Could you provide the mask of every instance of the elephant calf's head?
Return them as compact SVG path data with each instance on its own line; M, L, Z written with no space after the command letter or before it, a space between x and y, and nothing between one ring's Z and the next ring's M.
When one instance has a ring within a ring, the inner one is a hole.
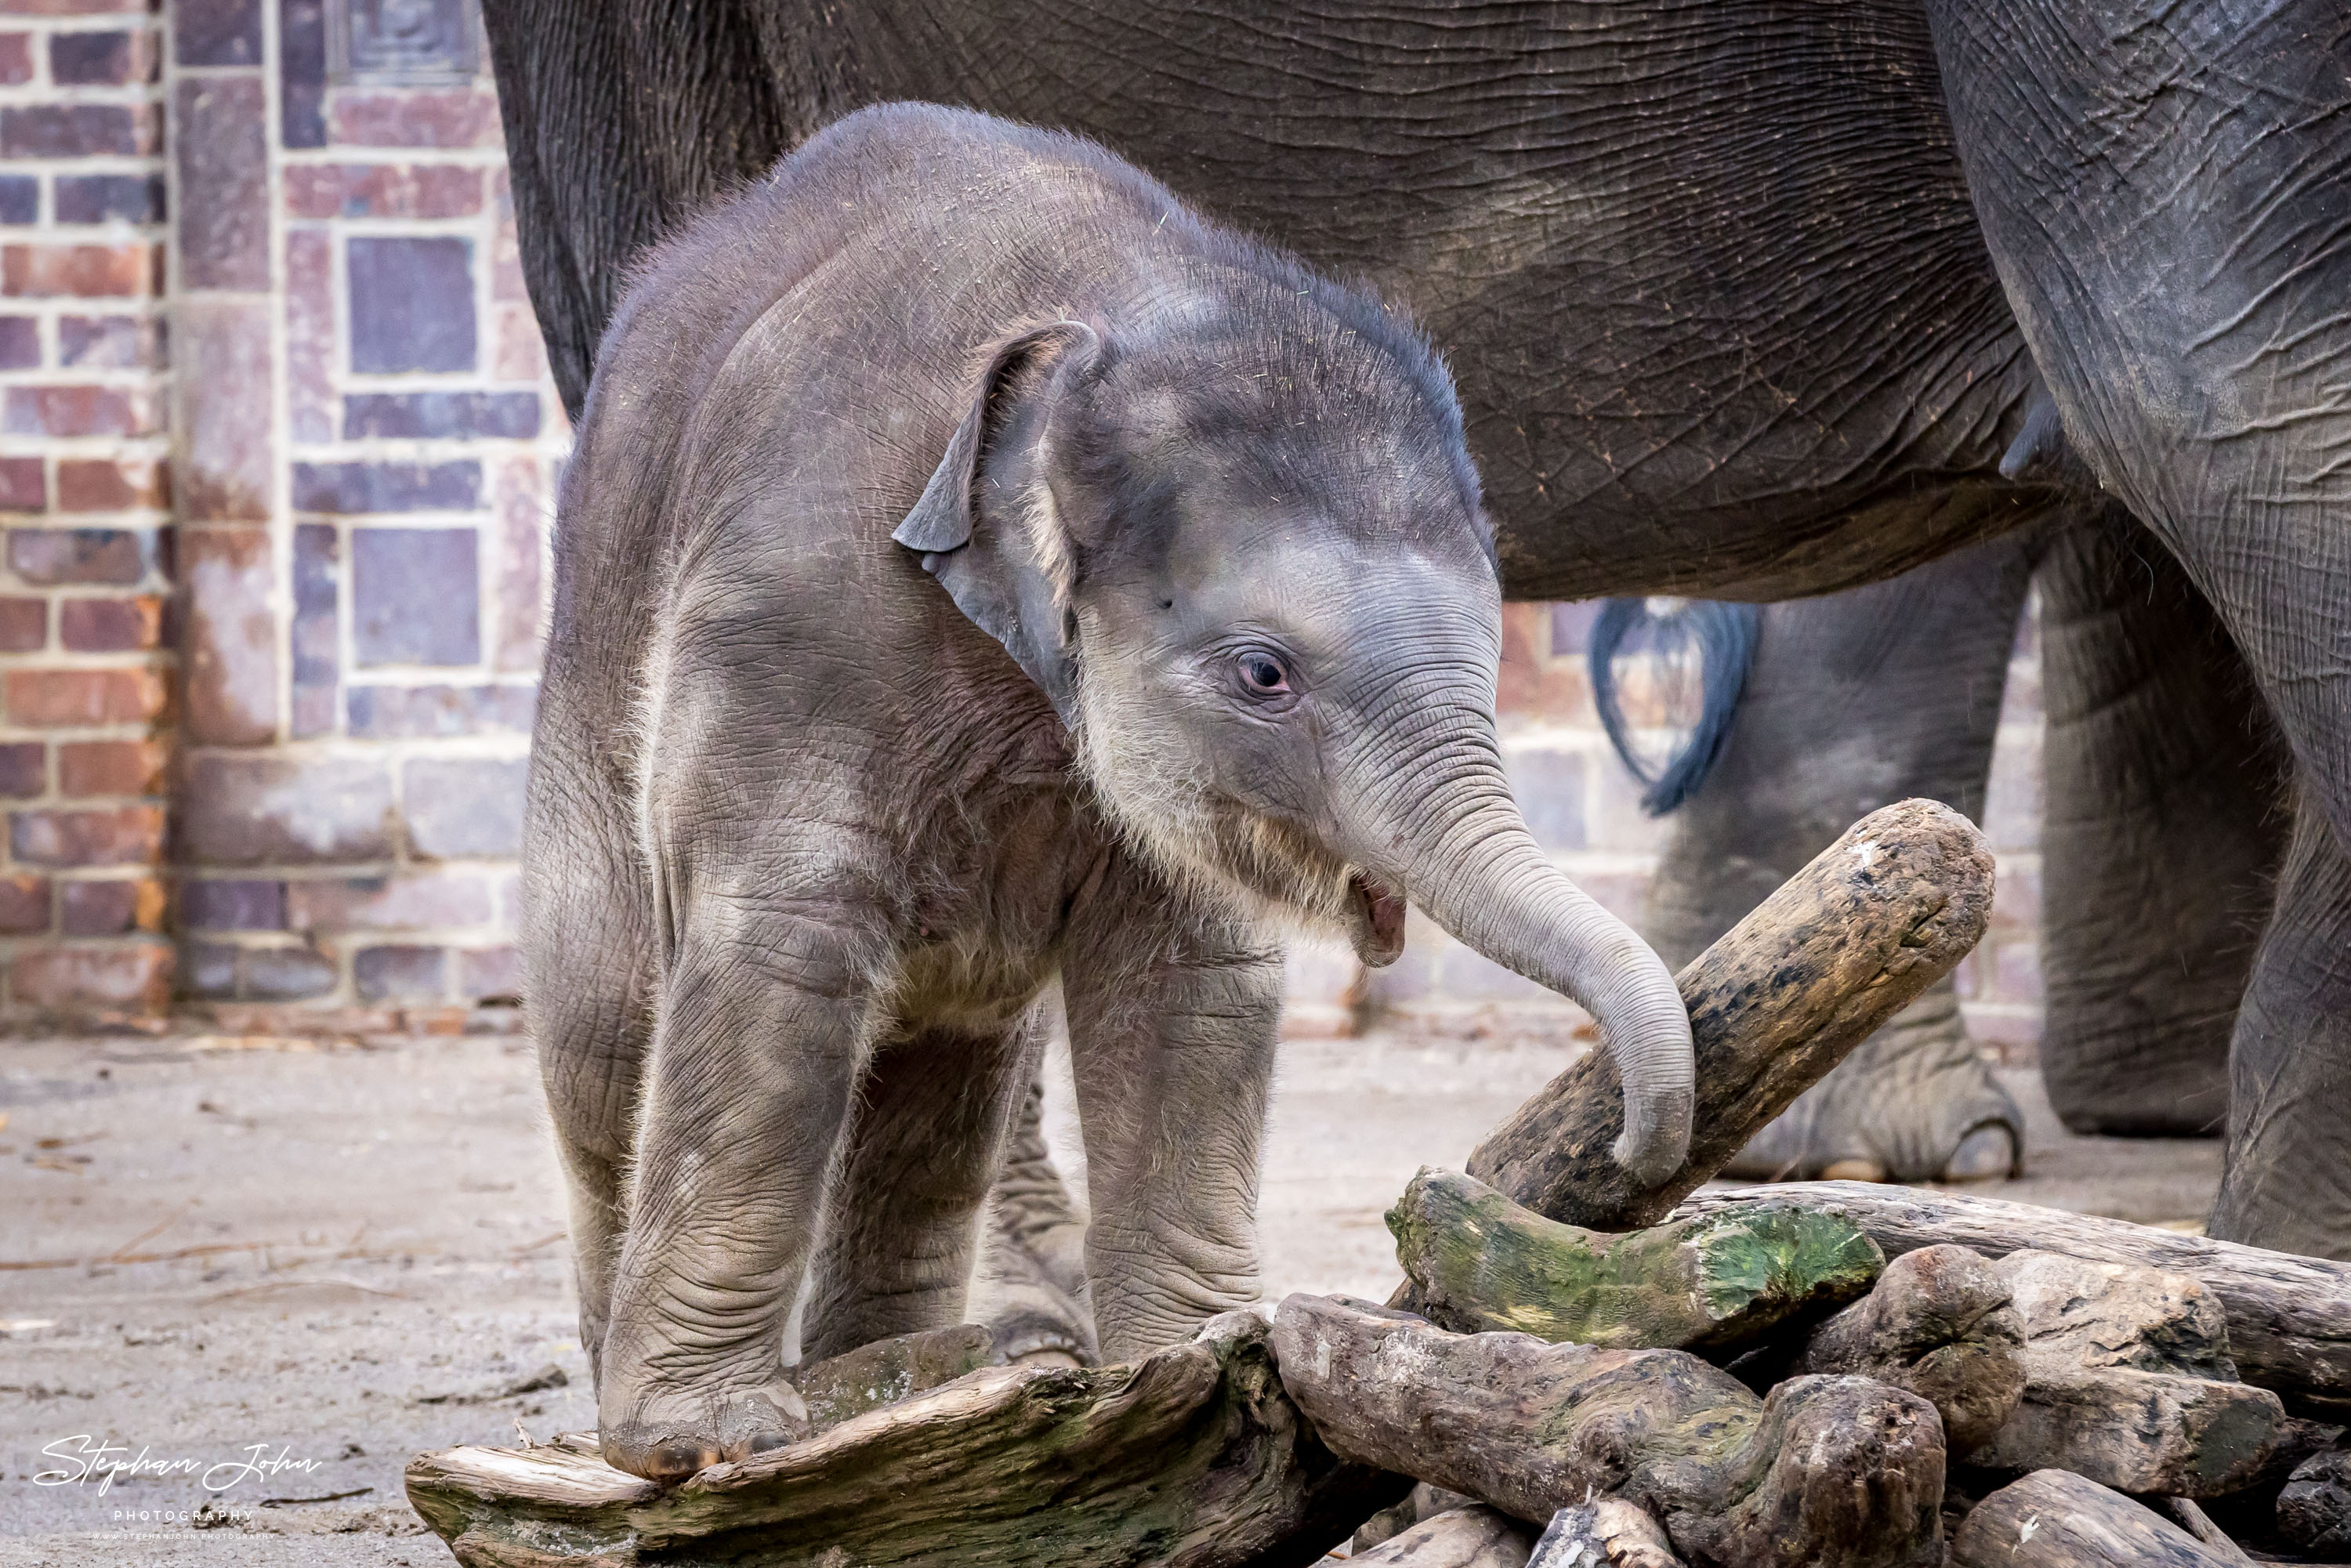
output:
M1493 716L1501 608L1492 546L1449 377L1418 335L1369 300L1306 275L1231 272L1154 294L1125 311L1047 323L1010 337L989 358L944 460L896 536L1044 690L1075 735L1086 775L1134 844L1186 883L1285 922L1346 934L1366 963L1387 963L1401 952L1406 897L1471 946L1593 1010L1628 1083L1627 1150L1668 1173L1686 1143L1690 1077L1687 1025L1669 977L1640 940L1574 888L1527 833L1501 770Z

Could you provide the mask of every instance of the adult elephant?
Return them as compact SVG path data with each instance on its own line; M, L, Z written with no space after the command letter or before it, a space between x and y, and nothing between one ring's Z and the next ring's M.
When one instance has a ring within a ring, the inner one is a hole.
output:
M1771 0L1597 0L1589 4L1116 5L1081 0L729 0L660 8L617 0L491 0L487 5L528 272L566 397L577 407L627 260L668 226L842 111L883 99L935 99L1089 132L1165 178L1185 198L1407 302L1452 361L1497 524L1506 591L1531 599L1658 591L1771 600L1858 586L2046 517L2074 494L2061 467L2031 459L2063 446L2171 553L2240 647L2293 752L2298 793L2291 847L2231 1043L2231 1155L2214 1232L2305 1252L2351 1253L2351 1133L2340 1116L2351 1064L2351 539L2340 525L2351 487L2351 32L2330 0L2091 0L2071 6L1907 0L1832 6Z
M1863 813L1907 796L1929 796L1981 817L2012 643L2029 588L2039 587L2046 805L2040 841L2045 1016L2040 1057L2052 1105L2075 1132L2202 1136L2220 1132L2228 1110L2227 1045L2283 844L2285 757L2231 641L2174 562L2112 503L2072 509L1876 585L1768 607L1743 637L1691 638L1719 610L1698 602L1661 612L1647 641L1695 644L1745 682L1698 768L1640 768L1663 776L1651 796L1673 823L1642 927L1670 965L1696 956ZM1969 1036L1949 979L1914 1003L1740 1153L1730 1175L1962 1179L2006 1173L2022 1151L2023 1121ZM1596 688L1608 693L1616 655L1644 640L1625 625L1646 612L1623 601L1629 612L1602 616L1592 644Z

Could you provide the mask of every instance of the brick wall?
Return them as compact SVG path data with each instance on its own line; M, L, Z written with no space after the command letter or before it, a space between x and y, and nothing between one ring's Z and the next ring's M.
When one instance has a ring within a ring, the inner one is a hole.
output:
M487 59L467 0L169 0L159 14L106 0L0 0L0 803L9 817L0 892L0 1018L153 1014L176 998L229 1013L279 1009L438 1017L512 990L519 804L547 584L544 553L555 473L569 441L519 276ZM1604 904L1636 918L1661 837L1596 727L1583 662L1583 607L1511 606L1502 694L1509 766L1535 832ZM2037 1033L2038 695L2031 644L2020 646L1990 817L2002 867L1994 933L1961 976L1979 1034L2022 1051ZM1371 1008L1465 1031L1560 1004L1415 919L1405 961L1368 977L1343 952L1302 951L1294 961L1294 1028L1343 1029Z
M0 790L9 820L0 894L6 1009L18 1015L149 1013L169 1000L172 973L163 860L172 640L166 622L172 556L165 476L163 107L158 84L159 31L145 9L95 0L17 0L0 9L0 479L7 541L0 591Z
M510 993L519 809L545 593L544 530L565 433L518 271L495 99L469 8L443 0L423 31L369 33L379 6L350 5L347 26L317 0L174 0L172 85L178 213L172 313L177 362L180 563L187 600L187 676L178 838L183 994L204 1001L434 1009Z

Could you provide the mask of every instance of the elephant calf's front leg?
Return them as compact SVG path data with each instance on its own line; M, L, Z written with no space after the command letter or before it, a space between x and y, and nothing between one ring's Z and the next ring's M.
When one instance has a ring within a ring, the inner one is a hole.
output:
M1279 1019L1282 978L1281 952L1252 930L1211 919L1170 930L1162 913L1176 904L1162 894L1135 901L1138 908L1091 926L1065 962L1064 980L1077 1097L1087 1155L1091 1219L1085 1257L1102 1356L1121 1363L1189 1337L1206 1319L1259 1299L1256 1207L1259 1160Z
M808 1430L804 1406L782 1375L783 1329L807 1266L828 1164L847 1109L862 1015L853 987L812 984L829 971L822 934L794 931L758 944L687 936L674 964L649 1070L626 1235L616 1270L598 1393L602 1452L609 1464L663 1481L786 1443Z

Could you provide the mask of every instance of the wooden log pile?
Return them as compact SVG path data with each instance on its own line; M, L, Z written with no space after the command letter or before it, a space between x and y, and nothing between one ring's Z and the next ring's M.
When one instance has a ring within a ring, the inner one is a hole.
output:
M591 1434L522 1449L456 1449L420 1456L408 1469L411 1500L468 1568L896 1564L1279 1565L1311 1562L1355 1533L1358 1561L1424 1568L1901 1568L2246 1563L2229 1529L2304 1552L2351 1546L2351 1464L2320 1418L2351 1404L2351 1270L2139 1228L1945 1195L1813 1183L1690 1196L1731 1151L1971 946L1989 908L1990 859L1970 825L1939 806L1908 801L1866 819L1679 977L1694 1022L1702 1101L1689 1163L1657 1192L1630 1191L1606 1154L1622 1123L1613 1071L1589 1060L1551 1084L1472 1155L1469 1174L1423 1169L1388 1216L1406 1282L1387 1304L1308 1294L1213 1321L1197 1338L1123 1367L1008 1367L984 1331L958 1327L870 1346L797 1374L819 1430L809 1439L664 1489L603 1467Z

